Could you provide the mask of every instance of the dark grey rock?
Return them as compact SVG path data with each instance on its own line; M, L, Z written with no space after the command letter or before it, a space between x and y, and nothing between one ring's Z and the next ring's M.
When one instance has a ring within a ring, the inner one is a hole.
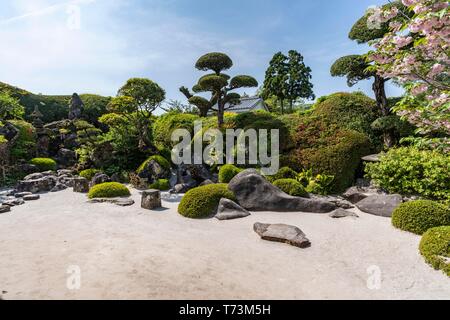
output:
M326 196L319 195L313 194L309 194L309 197L313 200L319 200L327 202L330 202L336 205L336 207L344 209L350 209L355 207L352 203L339 196L328 195Z
M126 198L94 198L96 199L91 199L87 201L90 203L111 203L116 205L125 207L126 206L130 206L134 204L136 202L132 199Z
M95 174L90 183L90 186L91 188L96 185L99 184L110 182L111 182L111 178L107 175L103 173L100 172Z
M26 176L25 176L23 180L33 180L42 178L45 176L41 173L33 173L31 174L30 174Z
M18 198L16 199L10 199L5 201L4 200L2 204L8 206L12 207L15 206L23 205L25 202L22 198Z
M8 212L12 211L11 210L10 206L6 205L1 205L0 208L0 214Z
M75 177L68 175L62 175L57 178L59 184L62 184L68 187L73 187Z
M141 206L142 208L150 210L160 208L162 207L161 198L161 193L159 190L151 189L150 190L146 190L142 192Z
M246 210L233 201L225 198L222 198L219 203L216 216L215 217L219 220L227 220L247 217L251 213Z
M330 213L329 216L333 218L337 218L352 217L359 217L358 215L350 211L345 210L341 208L338 208Z
M147 162L143 169L138 173L139 178L144 179L148 185L152 184L158 180L161 179L165 179L169 177L170 175L170 170L163 168L157 161L153 160Z
M62 183L58 182L57 183L53 189L52 188L51 192L58 192L64 190L68 188L68 186Z
M27 195L23 197L23 200L26 201L33 201L38 200L40 199L40 195L36 194L31 194L33 195Z
M16 186L17 191L20 192L30 192L34 194L35 193L47 192L53 189L55 186L57 182L57 178L54 176L49 175L47 176L43 176L42 178L26 180L19 181Z
M28 195L32 195L32 193L30 192L17 192L19 193L15 193L14 196L17 198L21 198Z
M209 180L206 180L199 184L201 185L198 186L203 186L207 185L214 184L214 182L208 179Z
M80 97L77 93L73 93L72 97L70 101L68 119L71 120L75 120L80 118L82 114L84 104Z
M253 169L248 169L235 176L230 182L228 186L229 190L233 191L240 205L244 208L251 211L297 211L319 213L326 213L332 211L336 208L335 204L330 202L319 200L314 200L291 196L283 192L274 186Z
M60 148L62 149L58 150L57 157L57 161L62 167L66 167L73 166L77 161L77 159L75 151L68 149L64 148Z
M254 231L264 240L286 243L300 248L305 248L310 246L311 242L307 239L305 234L297 227L291 225L281 224L272 224L254 223Z
M392 195L373 195L366 198L357 203L356 206L362 211L371 214L379 216L387 217L391 217L393 212L402 202L402 196L397 194Z
M111 175L111 181L114 182L118 182L120 183L122 179L120 177L117 173L115 173Z
M81 193L85 193L89 192L89 182L86 178L80 177L78 177L73 180L73 191L76 192Z
M343 197L349 201L354 204L366 198L367 198L367 196L364 192L362 188L359 188L355 186L348 189L343 193Z
M74 172L73 170L67 169L59 169L61 170L57 170L57 175L60 176L73 176Z

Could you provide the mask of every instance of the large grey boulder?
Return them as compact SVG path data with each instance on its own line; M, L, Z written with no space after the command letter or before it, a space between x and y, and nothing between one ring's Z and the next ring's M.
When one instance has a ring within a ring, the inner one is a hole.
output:
M402 202L402 196L397 194L391 195L385 195L379 194L381 195L373 195L366 198L355 204L362 211L371 214L379 216L387 217L391 217L393 212Z
M99 184L110 182L112 181L110 177L107 175L103 173L100 172L95 174L90 183L90 186L91 188L96 185Z
M251 211L297 211L319 213L326 213L335 209L336 205L330 202L319 200L314 200L298 197L290 196L274 186L253 169L248 169L235 176L230 182L228 186L229 190L233 191L239 204L244 208Z
M57 182L57 178L54 176L49 175L47 176L43 176L42 178L26 180L19 181L16 186L17 191L20 192L28 192L35 193L48 192L52 190L55 186Z
M215 217L219 220L228 220L246 217L250 215L250 212L249 212L243 208L233 201L225 198L222 198L219 203L217 213Z
M254 225L254 231L264 240L286 243L300 248L305 248L311 245L310 241L307 239L305 234L297 227L291 225L281 224L265 224L256 222Z
M40 195L36 194L30 194L32 195L27 195L23 197L23 200L26 201L33 201L38 200L40 199Z
M160 208L162 207L161 196L161 192L158 190L153 189L149 189L142 192L141 206L142 208L150 210Z

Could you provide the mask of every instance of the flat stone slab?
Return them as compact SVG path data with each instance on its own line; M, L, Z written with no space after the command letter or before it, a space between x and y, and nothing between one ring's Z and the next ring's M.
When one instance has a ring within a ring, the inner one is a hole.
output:
M297 227L291 225L281 224L264 224L258 222L254 224L254 231L264 240L286 243L300 248L305 248L311 245L310 241L307 239L305 234Z
M130 206L134 204L136 202L132 199L126 198L96 198L88 200L88 203L111 203L116 205L125 207L126 206Z
M28 195L32 195L34 193L28 192L18 192L17 194L16 192L14 196L17 198L21 198Z
M392 195L373 195L366 198L356 203L357 208L364 212L375 215L380 216L387 217L391 217L394 210L401 204L403 200L401 195L396 194Z
M4 205L0 206L0 214L4 213L9 212L11 211L11 207L7 205Z
M341 208L338 208L329 214L330 217L332 218L336 218L353 217L359 217L358 215L350 211L345 210Z
M30 195L25 195L23 198L24 201L33 201L38 200L40 199L40 195L36 194L32 194Z
M219 203L217 213L215 217L219 220L228 220L246 217L250 215L250 212L243 208L233 201L225 198L222 198Z

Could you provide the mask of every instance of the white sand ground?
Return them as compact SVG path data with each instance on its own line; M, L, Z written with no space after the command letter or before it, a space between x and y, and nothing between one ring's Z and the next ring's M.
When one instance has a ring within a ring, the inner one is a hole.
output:
M86 196L68 190L54 194L43 194L41 200L13 208L12 213L0 214L0 293L4 299L270 299L450 299L450 278L426 265L417 249L420 237L393 229L388 218L373 216L358 212L360 218L332 219L326 215L302 213L275 213L271 212L253 213L250 217L233 221L203 220L192 220L181 217L176 212L177 203L162 202L169 209L162 211L147 211L140 208L139 194L133 190L134 206L124 208L109 204L86 204ZM312 248L300 249L288 245L261 240L252 228L254 222L293 224L301 228L312 242ZM81 273L81 286L79 290L67 290L67 268L72 265L80 266ZM375 284L367 270L372 266L378 266L381 273L381 287L369 289L367 283Z

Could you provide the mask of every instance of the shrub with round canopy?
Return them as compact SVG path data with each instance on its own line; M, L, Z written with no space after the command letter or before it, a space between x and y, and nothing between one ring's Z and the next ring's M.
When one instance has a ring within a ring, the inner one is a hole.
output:
M422 237L419 247L420 253L424 257L426 262L431 265L434 269L438 270L442 270L446 275L450 277L450 265L449 261L450 257L450 226L442 226L429 229Z

